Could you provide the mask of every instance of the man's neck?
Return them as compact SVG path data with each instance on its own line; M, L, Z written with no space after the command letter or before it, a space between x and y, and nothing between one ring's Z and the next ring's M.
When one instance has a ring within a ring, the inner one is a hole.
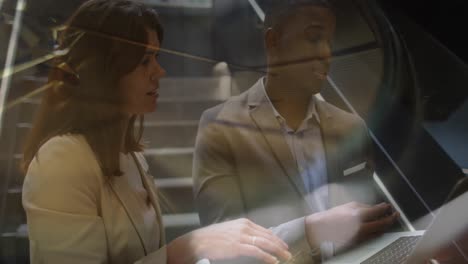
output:
M278 113L283 117L290 128L297 130L302 122L305 118L307 114L308 110L309 104L313 95L300 92L292 89L294 85L292 81L289 84L275 80L274 81L270 78L266 77L265 82L265 89L268 96Z

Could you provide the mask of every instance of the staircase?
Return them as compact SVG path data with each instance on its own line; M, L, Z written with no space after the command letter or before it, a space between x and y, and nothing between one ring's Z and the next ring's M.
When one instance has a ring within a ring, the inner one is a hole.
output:
M4 127L0 139L0 169L1 173L0 182L0 263L10 264L11 263L29 263L29 248L27 234L26 217L21 202L21 196L23 176L19 169L20 162L22 158L22 146L26 135L30 129L33 116L39 102L37 97L32 97L27 99L5 111L3 123ZM43 85L46 79L30 77L23 75L13 76L10 95L8 101L11 102Z
M178 7L165 6L170 1L142 0L156 6L167 32L163 44L165 48L187 54L182 56L162 52L159 60L171 76L160 81L160 95L156 112L145 116L145 129L143 137L146 148L144 153L159 191L168 201L169 206L162 206L167 242L200 226L198 216L194 206L192 188L192 163L195 141L199 120L203 111L248 88L258 78L258 74L247 72L234 72L232 77L225 63L214 65L202 60L194 60L191 55L226 61L241 65L258 65L258 57L263 57L261 36L256 15L247 1L196 0L176 1ZM34 114L40 101L40 95L25 100L6 111L3 129L0 140L0 264L21 263L29 263L28 235L25 215L21 202L21 195L23 176L19 170L23 141L30 129ZM26 74L14 74L8 100L13 100L37 89L45 84L44 74L36 74L34 68ZM184 8L186 4L197 5L197 8ZM241 42L236 36L232 31L242 34ZM64 4L70 9L72 5ZM2 38L0 44L5 44Z
M163 221L166 228L167 242L178 236L199 227L199 219L193 202L192 183L192 161L195 141L199 120L203 111L224 101L231 95L231 81L229 75L211 77L173 78L168 78L161 80L161 90L156 112L145 116L145 129L143 137L147 144L145 156L149 165L151 174L155 177L155 181L161 195L167 199L170 205L162 206L163 214Z
M194 206L192 190L192 161L195 140L199 119L203 111L224 101L231 95L231 76L223 74L218 76L208 77L173 78L162 79L160 83L160 95L156 112L145 116L145 129L143 137L146 148L144 153L158 189L168 202L169 206L162 206L164 223L168 242L175 238L200 226L198 216ZM2 220L2 232L0 242L1 256L0 263L28 263L29 259L26 218L21 203L22 180L23 176L18 169L18 165L22 157L21 148L25 137L31 128L32 119L40 101L39 97L33 97L22 101L19 105L7 111L8 118L9 129L9 144L2 142L1 170L10 173L1 182L7 182L4 203L4 216ZM22 87L39 87L45 83L45 78L24 78ZM9 146L11 156L2 146Z

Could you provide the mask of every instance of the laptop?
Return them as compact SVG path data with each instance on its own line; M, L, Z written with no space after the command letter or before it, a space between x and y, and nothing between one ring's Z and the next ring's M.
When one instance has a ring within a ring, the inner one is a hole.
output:
M464 232L468 233L468 178L463 178L455 185L443 206L436 215L426 231L415 231L387 233L375 239L370 240L350 250L332 258L324 262L326 264L380 264L378 263L391 264L405 263L412 264L423 263L433 255L437 249L452 242L451 240ZM468 252L459 251L459 255L468 263ZM431 263L437 263L433 259Z

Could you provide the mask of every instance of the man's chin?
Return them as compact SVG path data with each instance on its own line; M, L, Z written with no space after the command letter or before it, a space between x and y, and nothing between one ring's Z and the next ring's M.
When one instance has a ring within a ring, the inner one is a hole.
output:
M307 90L307 92L308 90L310 95L315 95L321 93L322 89L322 88L321 84L320 87L315 86L311 87L308 87Z

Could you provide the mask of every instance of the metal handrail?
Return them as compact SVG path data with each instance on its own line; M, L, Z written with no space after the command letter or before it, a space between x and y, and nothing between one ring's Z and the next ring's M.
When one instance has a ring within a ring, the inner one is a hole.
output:
M5 63L5 69L11 69L14 64L16 52L17 45L19 38L22 21L22 15L25 8L26 4L25 0L18 0L16 7L15 15L10 40L8 46L7 55ZM11 76L4 71L2 74L2 80L0 86L0 138L2 134L4 110L11 82Z

